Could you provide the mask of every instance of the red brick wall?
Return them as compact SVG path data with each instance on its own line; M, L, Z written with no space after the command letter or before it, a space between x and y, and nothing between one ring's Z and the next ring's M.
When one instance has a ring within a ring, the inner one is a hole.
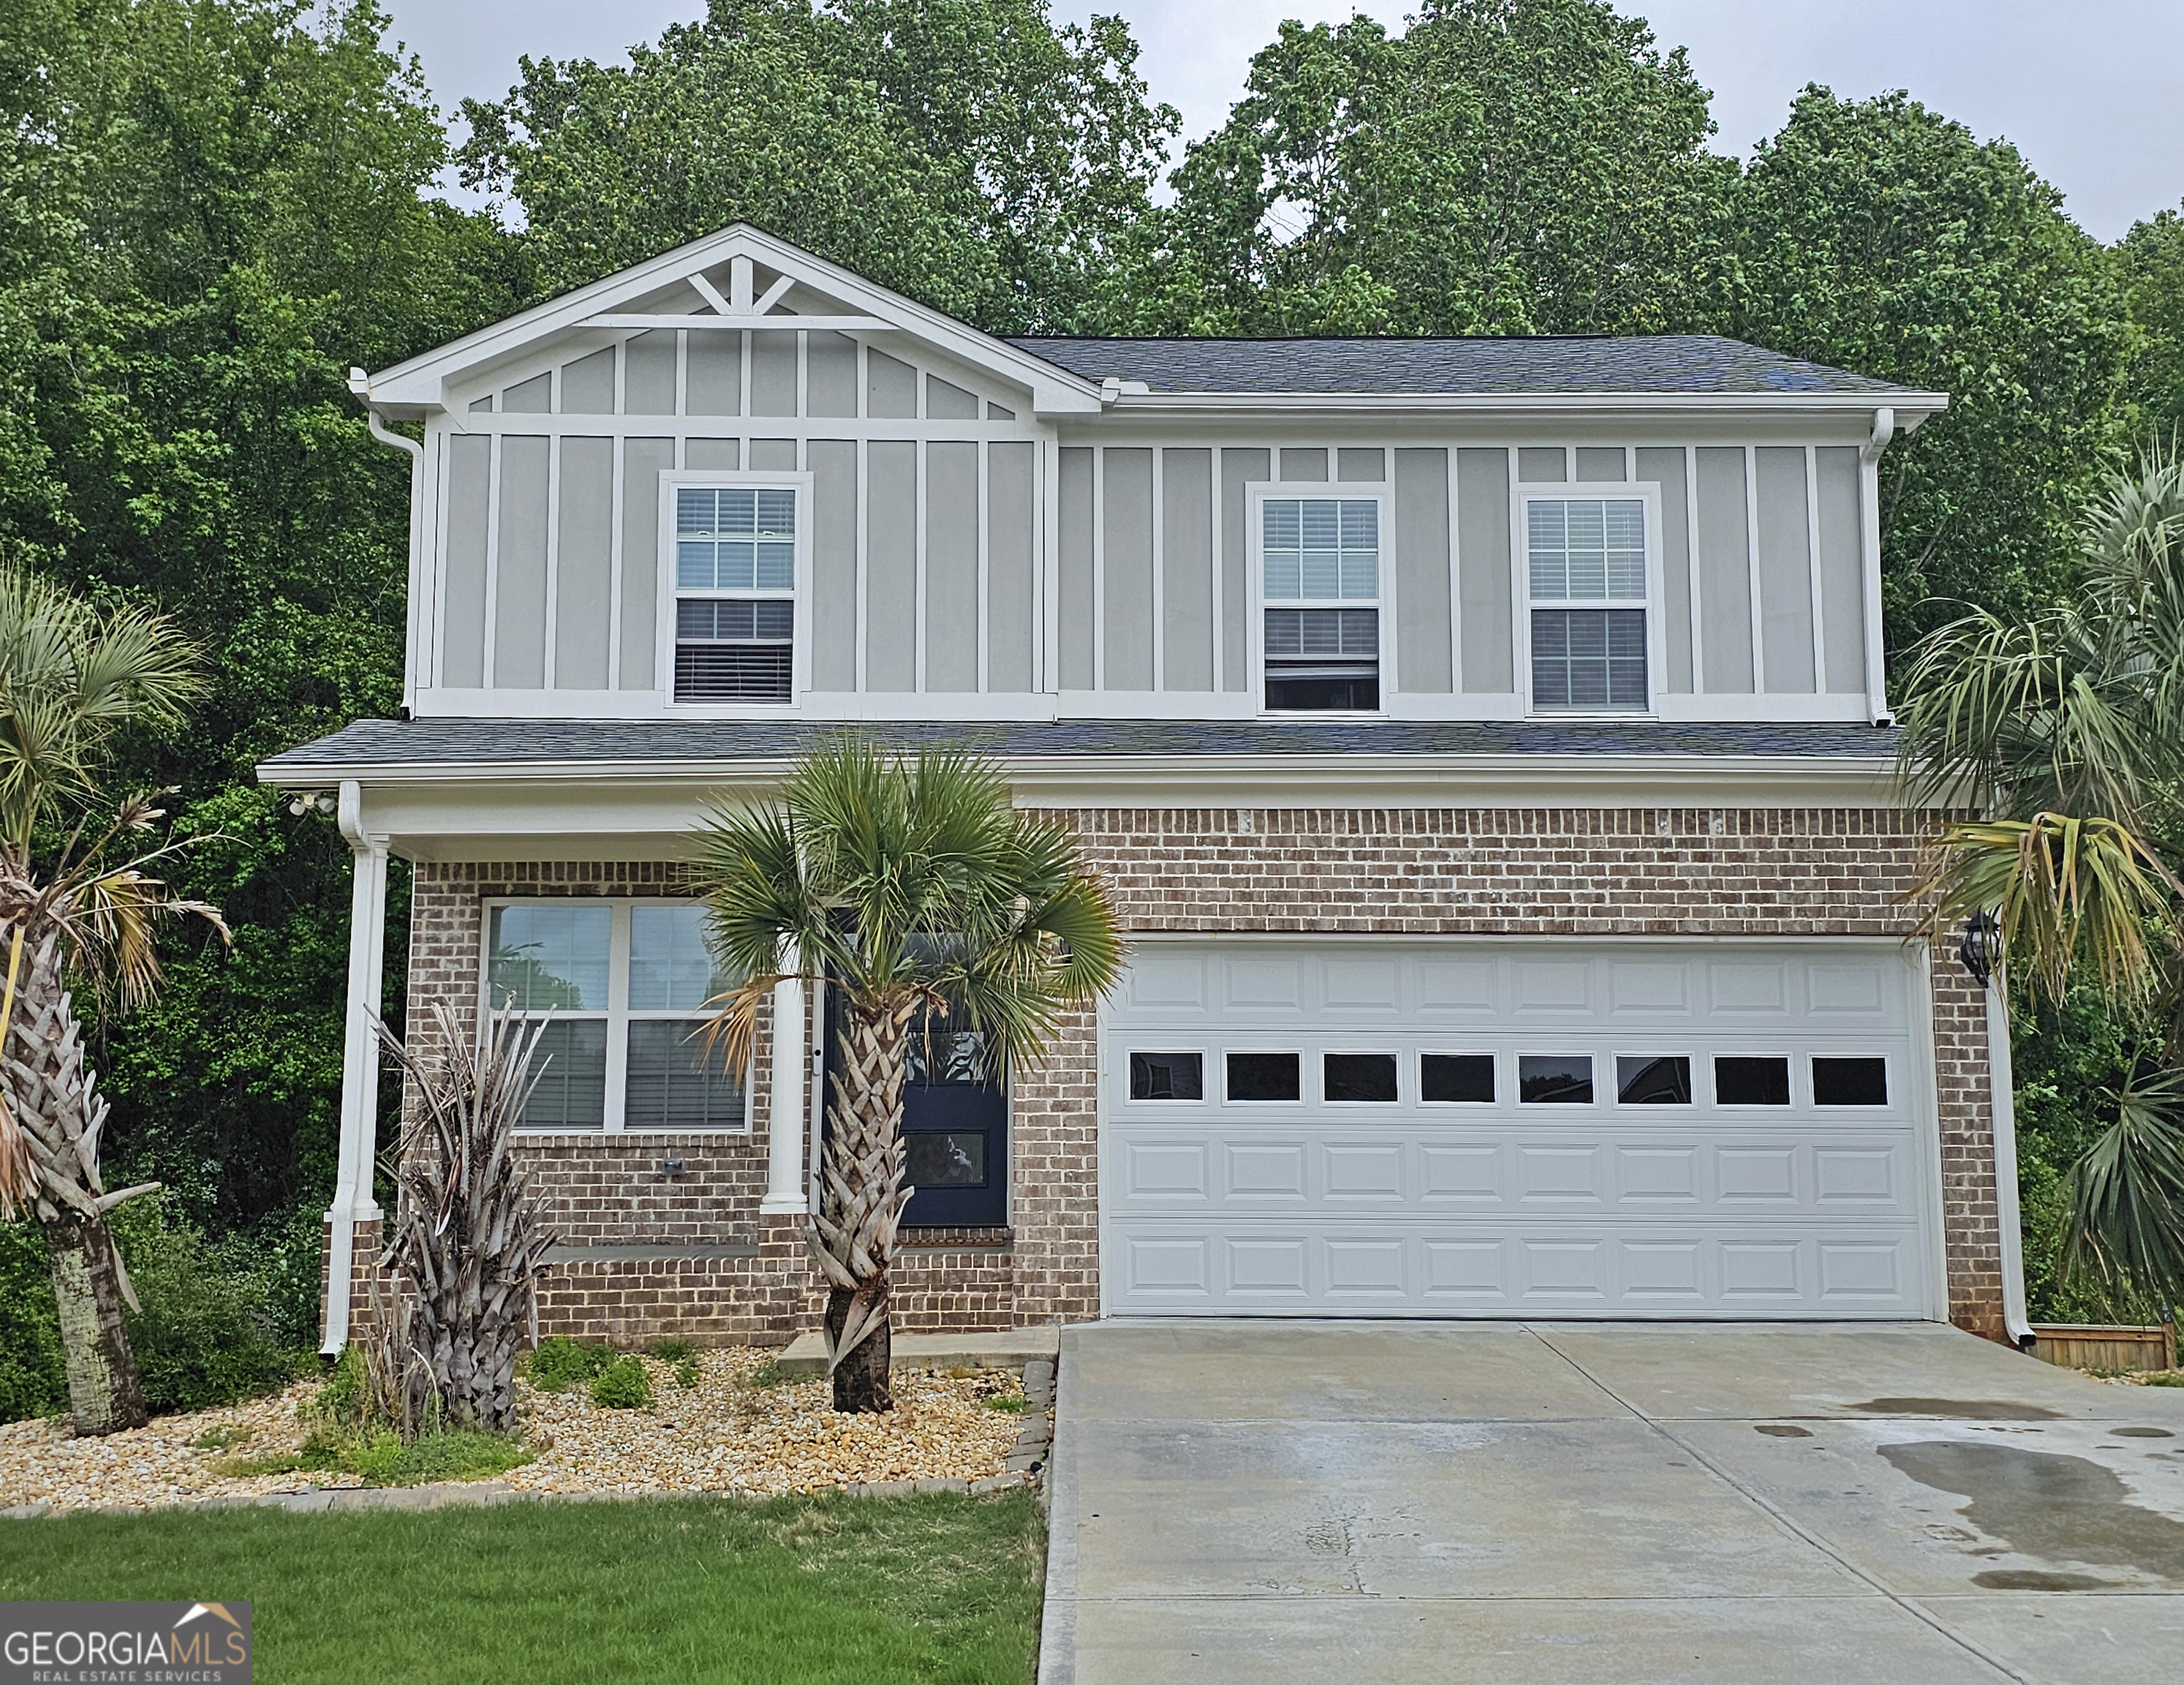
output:
M1502 935L1808 936L1908 935L1917 922L1907 897L1919 878L1919 824L1892 812L1825 810L1101 810L1067 813L1134 929ZM549 1331L777 1342L816 1323L819 1287L789 1220L757 1215L766 1174L763 1043L751 1132L734 1135L537 1138L522 1149L551 1223L566 1240L589 1245L748 1246L753 1256L559 1264L541 1304ZM908 1235L894 1288L900 1326L1003 1326L1093 1317L1099 1312L1095 1019L1087 1013L1067 1022L1042 1065L1017 1073L1012 1105L1011 1230L1005 1236ZM1951 1314L1963 1326L1999 1333L2000 1291L1981 996L1946 954L1932 979ZM420 866L413 907L411 1023L435 995L475 1013L482 900L497 896L677 894L683 883L672 865ZM685 1158L689 1173L671 1184L656 1169L670 1152Z

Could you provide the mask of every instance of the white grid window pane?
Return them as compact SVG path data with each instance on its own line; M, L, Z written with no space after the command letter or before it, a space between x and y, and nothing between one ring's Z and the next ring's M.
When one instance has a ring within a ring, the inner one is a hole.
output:
M1371 499L1270 499L1262 505L1262 560L1265 595L1268 601L1371 601L1378 599L1378 503Z
M1528 505L1527 537L1530 594L1535 600L1586 601L1645 600L1646 591L1644 505L1636 499L1535 499Z
M516 1009L526 1012L604 1010L606 1007L612 916L610 908L599 904L507 906L493 909L490 920L489 1000L497 1007L512 996Z
M745 1116L744 1083L723 1070L717 1046L709 1048L703 1024L688 1020L633 1020L628 1026L628 1057L623 1129L742 1129Z
M793 491L734 488L682 487L677 493L677 574L678 588L688 589L789 589L794 586L795 499Z
M699 1011L727 986L727 979L717 970L705 940L703 908L696 903L666 903L636 906L632 912L628 1007L633 1011Z
M608 1023L603 1018L555 1019L540 1031L530 1068L537 1080L521 1114L521 1126L536 1130L598 1130L604 1127Z

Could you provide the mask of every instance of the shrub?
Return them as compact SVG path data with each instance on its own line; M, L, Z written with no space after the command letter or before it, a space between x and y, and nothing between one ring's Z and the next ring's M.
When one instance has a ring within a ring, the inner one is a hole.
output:
M309 1209L280 1214L252 1230L212 1241L181 1219L176 1202L165 1197L133 1202L114 1213L113 1229L142 1308L126 1325L148 1405L158 1414L232 1403L277 1389L315 1365L320 1223ZM66 1407L66 1384L47 1247L34 1223L0 1224L0 1421L54 1414Z
M533 1386L542 1392L557 1393L566 1391L571 1385L598 1377L616 1361L616 1353L607 1345L582 1342L567 1335L545 1337L523 1360L524 1371Z
M679 1364L694 1359L698 1349L693 1342L681 1338L663 1338L652 1342L647 1347L648 1354L665 1363Z
M67 1408L67 1393L48 1252L42 1235L32 1224L20 1221L0 1225L0 1420L14 1420L53 1414Z
M654 1402L649 1374L642 1359L633 1356L625 1356L614 1360L593 1378L588 1392L593 1403L604 1409L645 1409Z
M148 1403L154 1414L200 1409L273 1392L315 1366L315 1359L279 1338L279 1320L264 1273L254 1268L249 1241L214 1244L192 1228L164 1223L162 1205L148 1201L117 1211L114 1225L142 1309L128 1320L128 1333Z
M683 1389L694 1389L700 1384L702 1373L699 1364L694 1357L684 1360L677 1365L674 1373L677 1385Z

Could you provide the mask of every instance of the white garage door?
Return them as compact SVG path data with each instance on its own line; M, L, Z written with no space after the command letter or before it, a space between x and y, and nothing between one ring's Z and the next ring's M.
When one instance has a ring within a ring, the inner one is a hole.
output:
M1111 1313L1882 1318L1937 1316L1928 1074L1917 1050L1914 960L1897 944L1474 943L1231 938L1144 941L1105 1022L1102 1139L1102 1291Z

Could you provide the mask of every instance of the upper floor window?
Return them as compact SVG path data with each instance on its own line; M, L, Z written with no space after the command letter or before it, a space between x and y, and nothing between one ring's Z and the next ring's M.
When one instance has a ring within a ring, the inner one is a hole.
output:
M674 697L677 702L786 702L791 700L794 667L798 499L794 488L685 484L677 487L675 499Z
M1641 499L1532 497L1526 499L1532 700L1535 710L1644 710L1650 706L1647 657L1648 579L1646 507Z
M1379 708L1379 504L1373 498L1274 498L1263 502L1262 511L1264 706L1270 711L1374 711Z
M523 1129L587 1131L746 1129L748 1088L741 1073L724 1070L717 1051L705 1043L706 1002L726 988L705 940L702 908L694 901L567 899L491 905L488 909L485 1002L491 1009L512 1002L520 1013L546 1019L532 1068L538 1079L520 1120Z

